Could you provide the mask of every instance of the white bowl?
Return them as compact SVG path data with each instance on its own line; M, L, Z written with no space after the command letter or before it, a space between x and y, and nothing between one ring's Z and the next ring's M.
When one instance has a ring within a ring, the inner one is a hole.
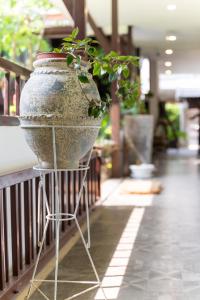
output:
M139 165L130 165L129 167L131 171L131 176L132 178L141 179L147 179L152 177L152 174L155 169L155 166L152 164L141 164Z

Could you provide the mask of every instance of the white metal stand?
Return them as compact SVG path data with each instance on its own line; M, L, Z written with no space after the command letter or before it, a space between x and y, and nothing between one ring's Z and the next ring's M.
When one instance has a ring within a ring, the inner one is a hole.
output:
M107 299L95 266L89 250L91 244L90 235L90 227L89 210L87 188L87 183L86 179L92 152L92 148L89 154L86 165L83 165L76 169L58 169L57 166L56 138L56 128L62 127L68 127L73 128L77 126L58 126L28 125L29 128L35 127L44 128L52 128L52 133L54 168L47 171L53 171L55 178L55 211L51 212L49 206L45 190L44 175L47 170L42 168L39 166L35 166L34 169L40 171L40 179L38 195L38 232L40 232L40 213L41 197L41 193L43 193L43 200L45 204L47 213L46 218L46 222L45 224L41 242L38 243L39 247L39 250L28 292L26 298L28 300L30 297L33 286L45 299L50 300L42 291L39 287L39 283L54 283L54 295L53 300L57 300L58 288L58 283L74 283L86 285L92 285L91 287L84 289L84 290L66 298L63 300L68 300L73 299L83 294L99 287L102 290L105 300ZM80 281L58 280L59 256L60 225L59 223L70 220L74 220L79 233L85 250L94 273L96 280L94 281ZM75 208L74 213L62 213L60 205L60 198L58 184L58 171L83 171L84 173L82 180L80 189L76 200L76 204ZM50 221L55 222L55 276L54 280L48 280L36 279L36 274L45 239L48 226ZM87 242L85 239L78 221L77 216L78 211L82 194L85 189L86 212L87 226Z

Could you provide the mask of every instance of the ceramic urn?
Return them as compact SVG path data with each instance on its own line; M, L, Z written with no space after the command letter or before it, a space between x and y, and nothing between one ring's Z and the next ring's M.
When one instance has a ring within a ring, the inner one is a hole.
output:
M58 169L74 169L78 168L80 159L91 149L97 137L101 119L88 116L88 111L90 100L100 104L100 97L96 85L88 71L88 64L83 62L80 70L75 70L73 66L68 66L66 62L66 55L59 53L40 53L34 63L34 70L24 87L21 94L20 107L20 116L21 126L24 130L26 141L30 147L37 156L41 167L45 169L53 169L55 166L55 156L56 158L56 164ZM78 72L86 72L89 79L89 83L81 83L78 78ZM56 145L55 150L52 144Z

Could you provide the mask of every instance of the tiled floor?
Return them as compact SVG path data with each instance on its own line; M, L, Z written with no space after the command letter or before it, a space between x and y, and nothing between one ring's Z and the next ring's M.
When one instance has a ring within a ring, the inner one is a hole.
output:
M200 161L187 155L177 158L173 152L169 159L161 161L159 167L162 171L160 177L165 190L158 196L124 196L119 193L119 189L103 203L102 212L98 220L92 227L92 247L91 252L99 274L103 281L108 300L191 300L200 300ZM91 280L95 279L81 245L79 241L62 262L59 274L60 278L84 280ZM64 300L82 287L73 285L67 285L61 284L59 287L58 300ZM83 300L104 299L99 291L94 291L78 298ZM47 287L43 285L42 290L48 294L50 299L53 299L52 288L50 283ZM45 299L36 293L30 298L36 300ZM48 277L52 278L53 274Z

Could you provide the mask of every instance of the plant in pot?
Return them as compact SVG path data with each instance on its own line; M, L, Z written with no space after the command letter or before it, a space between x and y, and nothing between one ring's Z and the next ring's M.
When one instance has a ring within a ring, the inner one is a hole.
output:
M138 65L138 58L134 56L122 56L113 51L107 54L98 51L98 47L95 41L90 38L86 38L82 40L77 39L78 30L76 27L69 36L63 39L62 47L49 53L39 53L36 60L33 65L35 69L30 78L25 85L21 95L20 110L20 117L22 128L24 129L27 142L38 158L42 167L47 169L53 167L53 156L52 133L50 126L55 126L55 139L57 155L57 167L62 169L73 168L77 168L80 160L92 147L98 134L99 129L102 117L109 107L111 101L109 97L101 99L96 85L94 79L104 77L109 82L117 81L116 92L125 100L133 92L124 85L129 76L129 65ZM125 87L126 91L126 98L124 98L122 92Z

